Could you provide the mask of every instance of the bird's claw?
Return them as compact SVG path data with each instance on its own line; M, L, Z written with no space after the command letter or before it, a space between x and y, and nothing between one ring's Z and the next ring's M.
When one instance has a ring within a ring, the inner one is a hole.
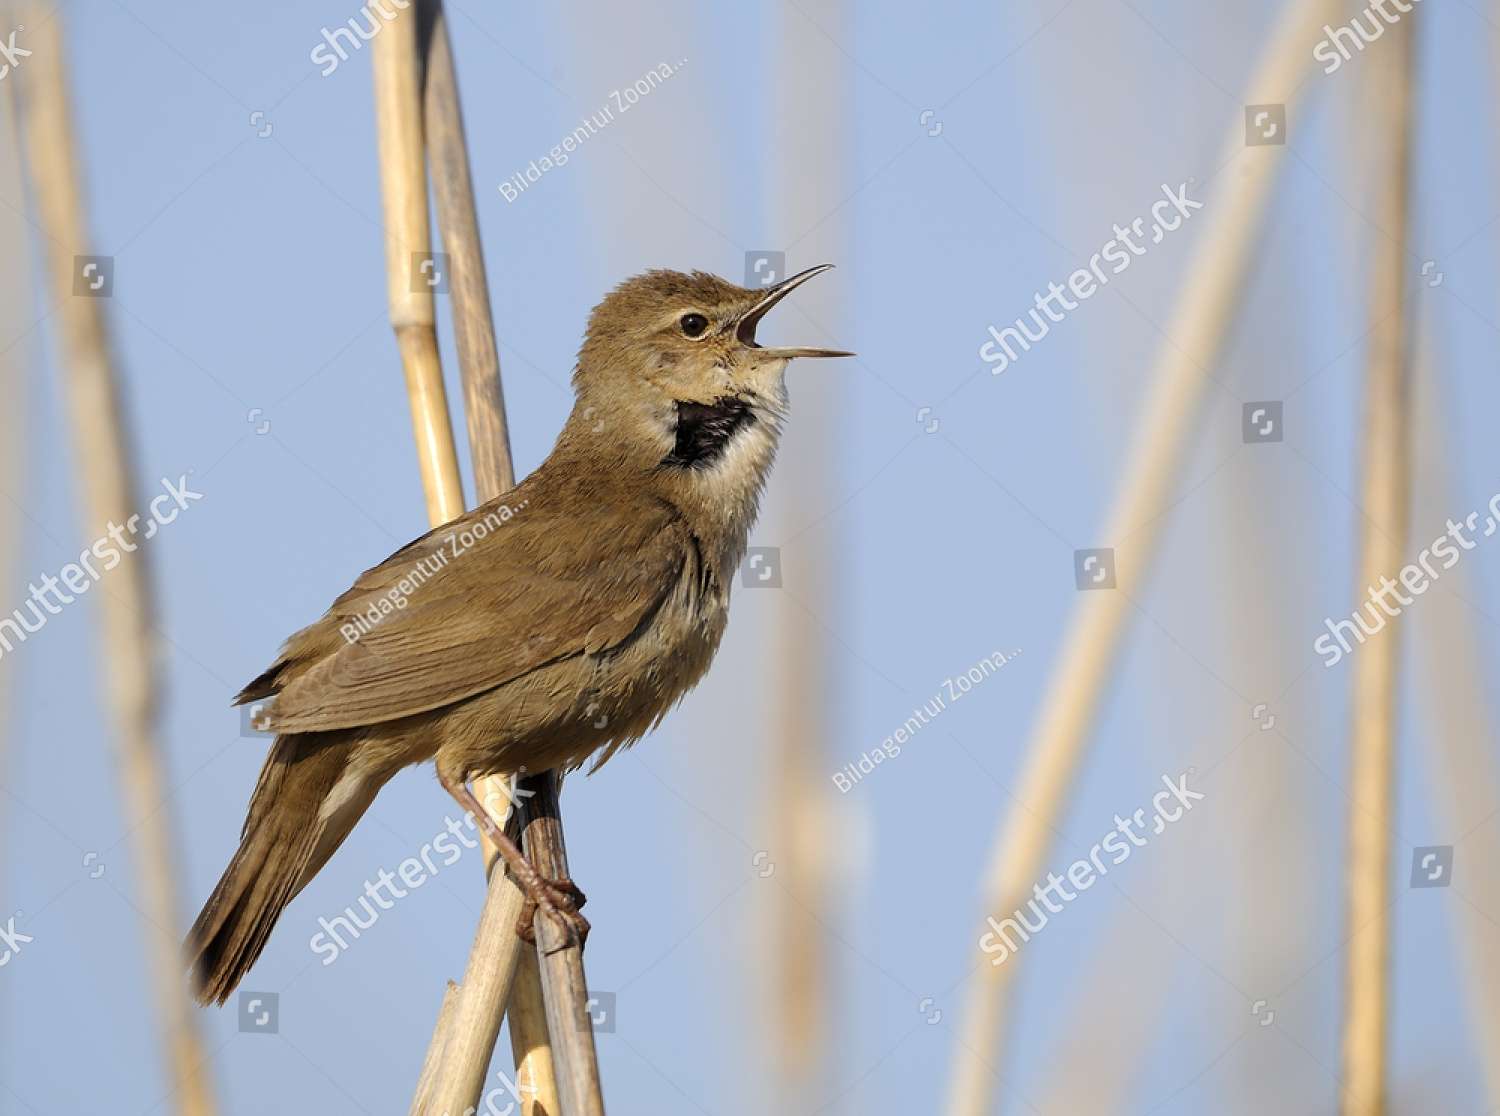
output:
M590 923L578 912L587 901L585 894L569 878L555 879L541 878L536 893L527 892L525 903L517 927L518 937L531 944L535 945L535 920L538 910L559 921L582 948L590 931Z

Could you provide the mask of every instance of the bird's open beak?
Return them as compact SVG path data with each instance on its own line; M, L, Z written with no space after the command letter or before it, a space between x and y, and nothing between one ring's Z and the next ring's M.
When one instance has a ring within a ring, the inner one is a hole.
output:
M755 331L758 324L768 311L792 291L813 277L833 268L833 264L822 264L799 273L768 289L765 293L740 319L736 326L736 336L740 342L772 358L790 359L798 357L848 357L856 354L845 351L804 347L762 347L756 342Z

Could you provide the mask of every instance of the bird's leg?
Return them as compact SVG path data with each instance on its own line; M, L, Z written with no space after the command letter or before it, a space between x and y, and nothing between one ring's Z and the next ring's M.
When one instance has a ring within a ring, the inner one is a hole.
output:
M561 922L582 948L590 929L589 923L578 911L585 901L585 895L569 879L553 880L543 878L523 852L474 795L467 783L438 772L439 782L466 812L470 812L498 850L526 898L516 932L524 940L535 943L534 920L538 909Z

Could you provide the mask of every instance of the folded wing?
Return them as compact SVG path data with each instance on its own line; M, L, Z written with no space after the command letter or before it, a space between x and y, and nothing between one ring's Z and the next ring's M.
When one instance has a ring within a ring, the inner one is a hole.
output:
M489 504L420 538L360 577L319 622L291 638L279 662L242 692L241 701L278 694L265 726L280 733L326 731L376 723L431 710L469 698L560 659L618 648L649 622L680 577L690 547L680 520L666 507L649 514L627 514L594 504L589 510L587 532L535 500L500 524Z

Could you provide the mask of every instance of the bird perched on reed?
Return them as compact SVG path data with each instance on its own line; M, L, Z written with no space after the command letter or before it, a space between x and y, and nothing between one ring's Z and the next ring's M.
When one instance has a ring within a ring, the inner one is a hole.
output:
M264 722L278 733L251 798L240 845L186 938L194 990L199 1001L224 1003L258 957L281 911L332 855L390 777L404 766L434 759L439 781L491 836L530 901L585 934L580 894L568 880L543 880L470 791L468 781L496 772L570 770L593 758L595 767L653 727L707 670L725 629L732 576L742 557L788 408L783 372L792 358L852 355L826 349L762 347L754 335L765 312L827 264L757 292L704 273L649 272L621 284L593 310L574 374L575 406L546 462L514 490L417 539L359 577L319 621L292 636L273 665L243 689L236 703L270 700Z

